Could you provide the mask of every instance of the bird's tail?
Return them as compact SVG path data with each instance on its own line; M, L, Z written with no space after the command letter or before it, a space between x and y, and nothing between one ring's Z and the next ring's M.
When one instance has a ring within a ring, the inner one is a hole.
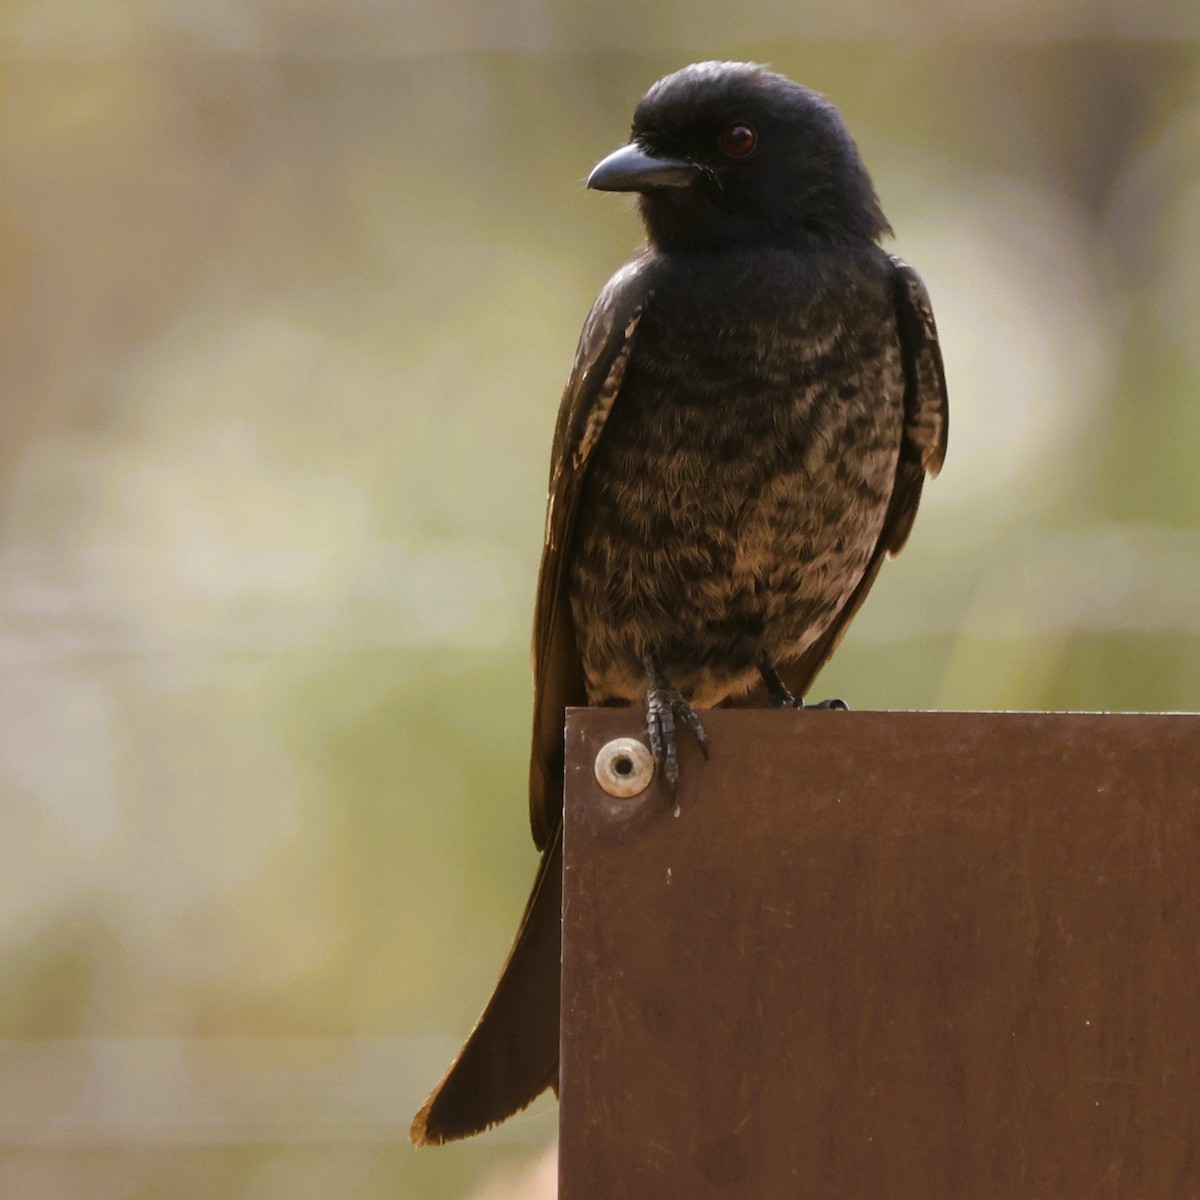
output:
M516 938L489 1001L461 1051L412 1122L409 1136L415 1145L438 1144L479 1133L526 1107L546 1088L557 1084L559 1062L562 870L562 827L560 822L544 852Z

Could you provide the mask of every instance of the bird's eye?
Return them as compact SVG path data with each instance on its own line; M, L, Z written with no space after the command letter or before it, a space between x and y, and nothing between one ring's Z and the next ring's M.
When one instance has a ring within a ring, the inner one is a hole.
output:
M725 155L735 158L744 158L754 150L758 140L756 132L746 124L736 123L724 129L718 139L718 147Z

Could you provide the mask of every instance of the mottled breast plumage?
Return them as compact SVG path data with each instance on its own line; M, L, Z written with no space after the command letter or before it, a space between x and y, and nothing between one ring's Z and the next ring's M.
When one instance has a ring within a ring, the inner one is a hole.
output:
M590 701L637 700L645 693L645 657L653 651L667 676L693 704L708 706L755 683L760 662L786 663L818 638L858 584L876 547L890 498L902 433L904 385L889 259L875 249L818 271L798 253L775 250L732 253L721 272L672 271L675 264L664 260L647 282L647 296L617 403L593 452L580 504L569 585ZM705 280L720 281L720 294L707 294Z

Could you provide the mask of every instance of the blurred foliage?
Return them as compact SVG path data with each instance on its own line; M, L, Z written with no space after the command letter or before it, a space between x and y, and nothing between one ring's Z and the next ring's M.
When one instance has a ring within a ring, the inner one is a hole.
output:
M582 191L589 166L624 139L634 102L657 76L699 57L759 58L831 95L854 129L905 254L928 280L943 333L953 404L950 455L904 555L888 569L820 687L861 707L1197 708L1200 664L1200 338L1200 15L1184 0L1119 7L1081 0L791 6L763 0L737 6L512 4L116 3L14 2L0 12L0 340L5 402L0 454L0 797L6 834L0 846L0 1194L27 1197L455 1198L534 1155L554 1135L551 1103L472 1144L419 1155L405 1144L407 1119L477 1013L506 947L533 868L523 797L529 702L527 649L552 419L589 301L640 237L630 205Z

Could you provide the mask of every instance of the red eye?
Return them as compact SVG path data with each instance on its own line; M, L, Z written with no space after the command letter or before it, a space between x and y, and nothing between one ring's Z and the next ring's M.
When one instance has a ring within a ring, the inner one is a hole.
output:
M747 125L738 123L728 126L720 135L718 139L719 149L728 156L735 158L743 158L750 154L754 149L757 143L757 133Z

